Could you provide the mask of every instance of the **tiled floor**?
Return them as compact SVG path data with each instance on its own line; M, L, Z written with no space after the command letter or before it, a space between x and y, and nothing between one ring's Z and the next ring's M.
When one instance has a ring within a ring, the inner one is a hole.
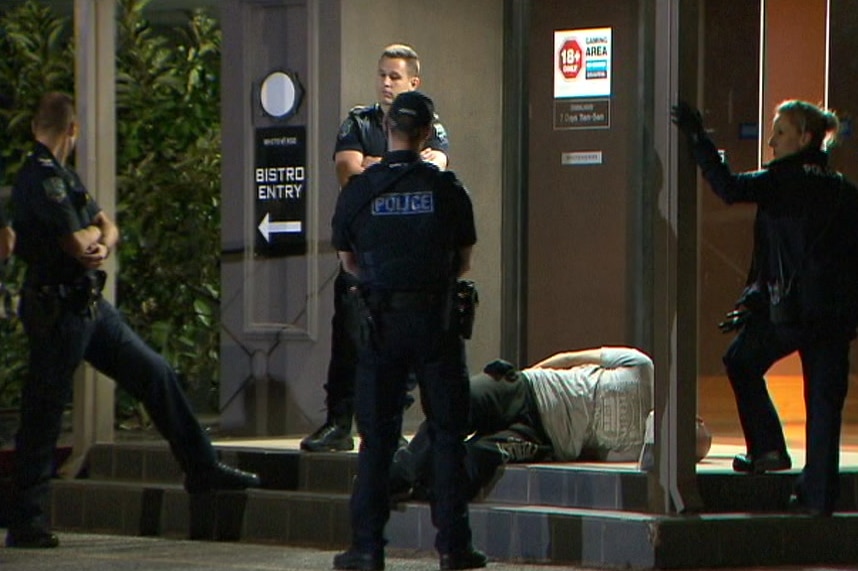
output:
M722 431L713 435L713 443L709 453L698 465L698 471L730 471L734 455L745 451L744 441L739 433ZM303 436L291 437L251 439L228 439L216 440L217 446L226 447L295 450L300 449L300 441ZM789 425L786 430L789 451L795 468L803 467L805 456L803 425ZM858 468L858 443L844 443L841 447L841 468ZM634 463L616 463L608 465L604 463L575 463L581 466L597 466L601 468L613 466L619 469L628 469L636 467ZM355 451L360 443L356 436ZM406 437L412 436L406 433Z

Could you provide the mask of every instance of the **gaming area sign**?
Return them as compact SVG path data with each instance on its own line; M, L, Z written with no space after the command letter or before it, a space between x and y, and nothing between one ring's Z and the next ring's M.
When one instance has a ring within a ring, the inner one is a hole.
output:
M612 28L600 28L554 31L554 59L553 66L554 88L554 129L610 128L610 119Z
M257 129L255 135L255 160L252 185L255 195L255 221L256 227L255 252L259 255L274 257L278 256L301 255L306 253L306 193L307 189L306 126L277 126Z

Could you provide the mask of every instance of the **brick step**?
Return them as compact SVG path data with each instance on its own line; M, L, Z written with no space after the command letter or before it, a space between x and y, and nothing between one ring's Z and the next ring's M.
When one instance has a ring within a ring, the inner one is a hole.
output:
M474 543L498 560L596 567L671 568L786 565L837 565L858 563L858 542L843 540L858 535L858 514L846 513L824 518L779 514L732 513L664 516L632 511L601 510L535 505L511 505L484 501L470 505ZM52 492L52 516L57 530L134 535L150 535L207 540L275 543L337 549L346 546L349 540L348 494L274 490L254 490L189 497L179 486L79 479L57 481ZM411 501L394 509L387 529L391 547L432 551L435 534L428 504Z
M647 475L635 469L608 465L602 468L571 463L513 464L502 468L494 482L479 496L481 501L517 505L539 505L625 511L647 511ZM232 465L259 473L266 489L349 494L356 471L357 455L353 453L306 453L296 450L223 447L218 450L222 459ZM699 490L707 513L743 511L756 512L784 511L799 469L786 472L760 475L737 474L729 470L699 472L697 478ZM164 443L98 444L89 451L87 477L100 480L179 484L183 474ZM858 469L850 468L842 470L839 511L858 511Z

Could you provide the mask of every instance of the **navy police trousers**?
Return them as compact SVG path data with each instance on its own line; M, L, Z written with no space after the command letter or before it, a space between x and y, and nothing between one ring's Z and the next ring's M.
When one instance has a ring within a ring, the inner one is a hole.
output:
M768 392L764 375L775 362L795 351L799 354L803 370L806 413L806 463L795 489L805 505L826 512L833 511L839 490L839 453L842 411L848 387L850 333L839 331L834 327L821 331L786 325L774 325L765 316L755 315L748 322L731 344L723 359L735 396L739 415L749 453L756 456L772 451L785 451L786 447L781 422Z
M147 346L123 320L117 310L101 297L92 309L83 311L64 308L53 298L42 298L37 292L27 292L23 297L20 313L30 343L29 374L22 391L20 426L16 438L15 498L11 513L10 528L46 525L42 503L46 499L53 470L54 449L60 434L63 410L71 397L74 372L84 359L142 402L158 430L167 440L174 455L185 472L205 469L216 464L216 457L209 438L196 419L182 390L176 373L164 358Z
M464 439L468 425L469 386L463 341L456 332L448 329L444 312L436 308L420 310L382 311L374 314L376 332L372 343L360 348L355 395L357 425L362 438L359 454L357 479L351 500L353 547L362 552L379 553L385 545L384 528L389 518L389 476L391 461L397 446L402 424L403 399L407 389L409 371L415 372L427 421L435 474L431 507L432 519L437 531L435 548L441 553L458 553L470 548L471 542L464 469Z

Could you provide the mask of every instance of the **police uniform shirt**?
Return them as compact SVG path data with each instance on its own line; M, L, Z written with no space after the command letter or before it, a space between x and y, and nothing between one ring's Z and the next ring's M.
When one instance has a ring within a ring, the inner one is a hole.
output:
M353 108L341 125L336 142L334 153L347 150L359 151L366 156L375 156L382 157L387 151L387 136L383 126L384 113L379 103L367 106L358 106ZM446 132L436 115L432 132L424 147L441 151L448 155L449 144Z
M12 194L15 227L17 234L16 252L28 265L27 282L33 285L53 285L73 282L86 273L86 269L76 260L64 252L60 245L60 239L91 224L93 219L101 210L85 188L75 172L61 165L46 146L38 142L33 151L26 159L18 175Z
M340 193L333 221L333 245L337 250L355 252L361 272L360 280L372 289L399 290L426 290L446 287L457 273L457 252L476 243L476 236L472 205L468 192L452 172L439 170L436 166L423 161L413 151L396 151L387 154L382 162L353 177ZM390 186L389 182L405 168L412 169ZM380 186L389 185L381 195L376 196Z

